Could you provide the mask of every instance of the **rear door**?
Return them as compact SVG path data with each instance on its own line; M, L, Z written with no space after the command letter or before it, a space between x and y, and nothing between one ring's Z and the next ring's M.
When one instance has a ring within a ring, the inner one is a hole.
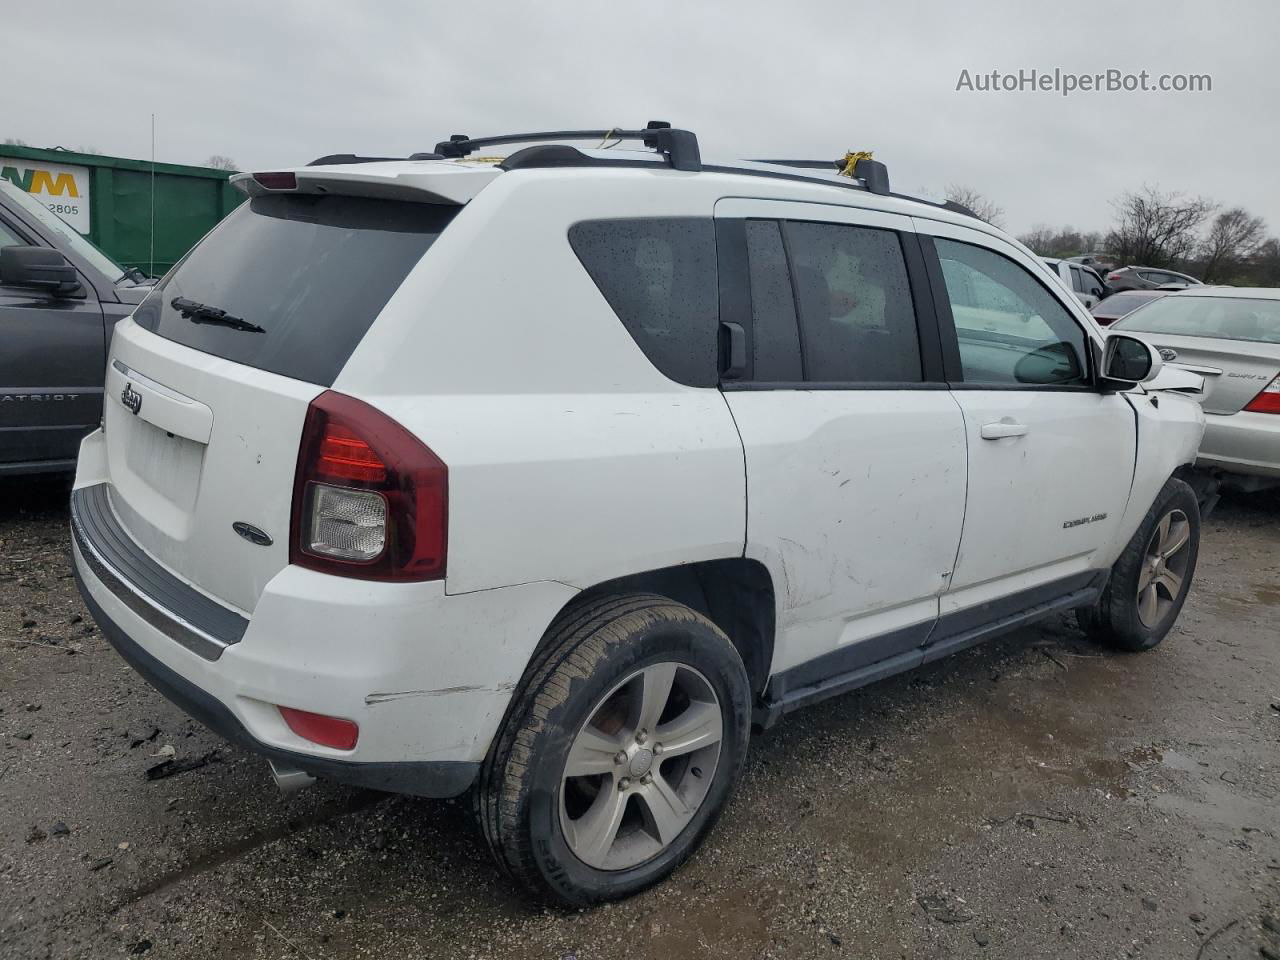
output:
M944 617L974 607L986 621L1077 589L1100 563L1095 554L1112 543L1127 502L1135 464L1136 428L1134 412L1124 397L1095 389L1090 334L1066 298L1041 280L1029 257L1004 240L956 225L917 220L918 230L930 235L925 247L933 272L945 360L954 395L963 410L968 442L968 489L963 536L950 591L941 604Z
M908 218L876 212L778 201L724 199L716 206L722 289L721 318L745 331L746 364L741 374L722 386L743 440L747 474L747 552L770 568L779 595L772 698L889 658L916 655L937 618L939 596L947 588L958 545L964 504L965 444L963 419L943 380L918 243Z
M0 285L0 422L0 471L52 467L70 468L82 437L97 426L101 413L102 379L105 346L103 313L93 286L82 279L81 289L73 296L60 296L36 289ZM36 237L15 221L0 213L0 245L38 245Z
M266 583L288 563L292 487L301 430L309 402L332 382L383 307L459 207L345 196L283 194L257 197L240 206L179 264L115 333L107 379L105 430L112 505L130 534L162 563L218 600L250 613ZM237 521L264 530L274 542L265 546L247 542L232 530Z

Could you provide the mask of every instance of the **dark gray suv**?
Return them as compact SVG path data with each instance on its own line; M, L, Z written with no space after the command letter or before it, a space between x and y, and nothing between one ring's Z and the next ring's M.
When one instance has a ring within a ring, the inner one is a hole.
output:
M101 418L105 362L112 329L117 321L130 313L151 288L152 281L119 265L28 194L0 178L0 374L0 475L73 470L81 438L97 427Z
M1159 289L1171 285L1191 286L1202 285L1202 281L1188 275L1170 270L1131 265L1113 271L1107 274L1105 281L1111 291Z

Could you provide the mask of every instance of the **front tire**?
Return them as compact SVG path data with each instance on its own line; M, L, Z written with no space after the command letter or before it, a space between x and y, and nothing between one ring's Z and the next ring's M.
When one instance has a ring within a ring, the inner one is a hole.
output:
M1201 521L1197 495L1182 479L1170 478L1113 568L1107 585L1096 605L1078 611L1079 626L1091 637L1116 648L1129 651L1144 651L1159 645L1178 617L1190 588L1198 556Z
M691 609L661 596L633 594L600 598L567 612L552 626L547 643L515 701L483 767L475 796L475 811L491 851L505 871L535 893L577 906L630 896L667 876L697 847L713 825L736 784L745 759L750 729L750 690L745 668L731 642L713 623Z

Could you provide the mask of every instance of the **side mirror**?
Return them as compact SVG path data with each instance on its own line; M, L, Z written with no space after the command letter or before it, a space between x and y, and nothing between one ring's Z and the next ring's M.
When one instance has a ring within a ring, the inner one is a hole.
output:
M80 285L76 271L61 252L47 248L14 245L0 248L0 285L27 287L42 289L58 295L67 295L79 291Z
M1138 384L1154 379L1160 372L1163 362L1159 354L1143 340L1122 334L1116 333L1108 336L1104 345L1101 371L1104 385L1116 389L1129 389Z
M1013 372L1015 380L1020 383L1033 384L1062 384L1080 380L1082 374L1081 363L1074 347L1067 343L1059 342L1045 345L1021 357L1016 364Z

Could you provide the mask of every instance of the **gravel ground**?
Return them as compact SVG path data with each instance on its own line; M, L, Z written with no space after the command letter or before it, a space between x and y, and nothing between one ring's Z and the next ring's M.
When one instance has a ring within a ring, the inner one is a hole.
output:
M892 958L1029 957L1280 958L1280 495L1230 499L1206 525L1197 583L1178 626L1157 652L1123 656L1092 647L1069 619L1060 619L797 714L755 740L742 788L705 847L667 883L625 903L579 913L532 908L497 875L458 803L421 801L321 784L289 798L277 794L263 762L205 732L127 669L86 617L69 572L64 489L49 481L0 483L0 957L385 958L829 957ZM171 751L175 760L207 763L163 780L144 776Z

